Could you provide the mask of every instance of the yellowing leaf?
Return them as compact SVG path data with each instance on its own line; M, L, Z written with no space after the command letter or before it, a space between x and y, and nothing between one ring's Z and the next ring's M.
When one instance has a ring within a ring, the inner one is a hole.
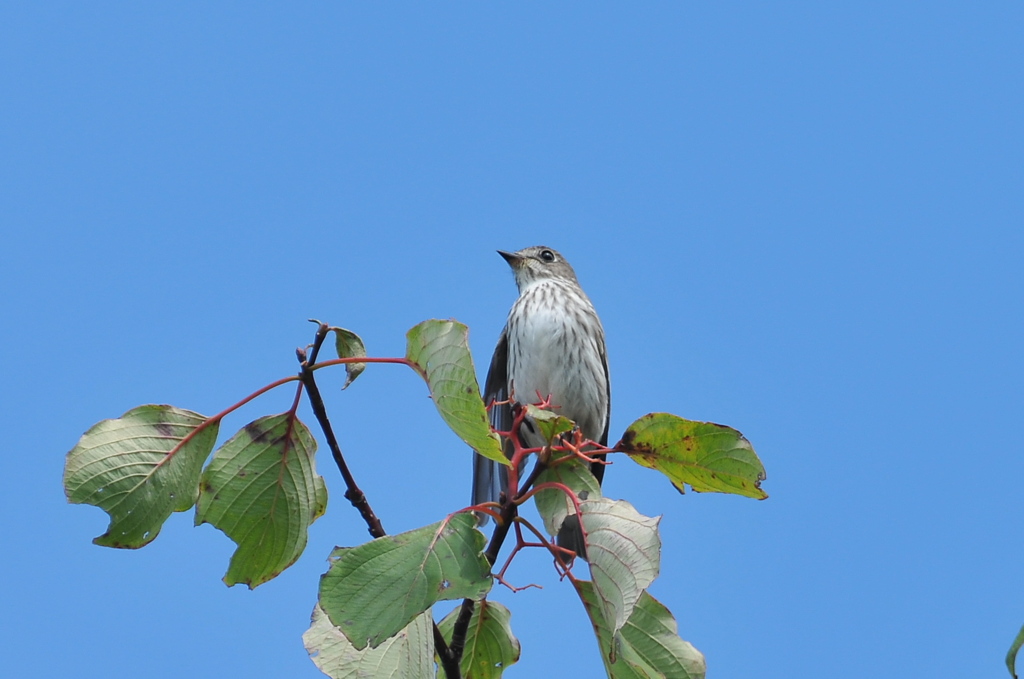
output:
M681 493L686 483L699 492L711 491L737 494L762 500L769 496L759 487L766 476L764 468L749 442L735 429L713 423L690 421L667 413L651 413L637 420L626 431L619 445L636 463L663 472Z

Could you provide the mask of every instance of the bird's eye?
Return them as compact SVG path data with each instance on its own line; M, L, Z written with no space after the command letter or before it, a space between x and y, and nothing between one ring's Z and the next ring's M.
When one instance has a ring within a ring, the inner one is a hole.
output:
M554 253L550 250L543 250L540 254L541 259L546 262L552 262L556 259Z

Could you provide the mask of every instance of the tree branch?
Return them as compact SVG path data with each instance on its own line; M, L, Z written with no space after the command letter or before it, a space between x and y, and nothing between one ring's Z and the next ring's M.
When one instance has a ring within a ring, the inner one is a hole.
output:
M498 555L505 539L514 522L517 512L517 500L531 488L542 471L546 468L546 464L538 461L535 465L529 477L522 485L515 498L505 500L501 508L501 518L497 525L484 554L491 566L495 564ZM454 625L451 643L449 648L456 661L460 662L464 649L469 626L475 605L474 600L466 598L462 603L459 615Z
M330 329L327 324L320 323L309 353L302 349L296 351L301 364L299 378L306 390L312 408L330 449L334 460L346 484L345 498L357 509L367 525L369 533L375 538L384 537L386 533L381 522L374 512L365 495L358 486L345 460L326 412L325 406L314 377L314 368L319 351ZM435 649L447 679L461 679L460 663L461 653L455 657L435 622L433 626L433 634Z
M302 366L298 377L306 388L312 410L322 430L334 460L346 484L346 491L344 496L359 512L368 526L368 531L374 538L383 537L386 533L379 519L375 514L365 495L358 486L344 458L327 415L323 400L315 380L313 367L320 349L329 331L329 325L320 322L308 359L304 350L297 351Z

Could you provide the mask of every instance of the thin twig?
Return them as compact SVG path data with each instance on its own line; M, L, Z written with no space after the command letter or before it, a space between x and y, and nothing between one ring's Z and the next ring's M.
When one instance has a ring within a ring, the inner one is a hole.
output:
M301 349L297 351L301 366L299 377L307 392L311 407L319 423L332 454L333 458L341 473L346 485L345 497L360 513L367 525L370 533L374 538L384 537L386 533L381 522L372 509L365 495L358 486L344 458L327 415L325 406L314 377L315 368L324 364L315 364L319 351L331 328L326 324L320 323L307 359L306 351ZM455 656L443 636L437 624L433 622L433 634L436 652L447 679L461 679L460 663L461 655ZM408 362L403 359L372 361L373 362ZM342 360L332 360L324 363L336 363L347 362Z
M345 498L357 509L367 525L369 532L373 538L384 537L386 533L379 519L375 514L365 495L358 486L344 458L327 415L323 400L316 383L312 367L319 350L329 331L329 325L321 323L318 328L308 360L303 350L298 352L302 365L299 377L306 389L312 410L319 423L332 454L334 460L346 484Z

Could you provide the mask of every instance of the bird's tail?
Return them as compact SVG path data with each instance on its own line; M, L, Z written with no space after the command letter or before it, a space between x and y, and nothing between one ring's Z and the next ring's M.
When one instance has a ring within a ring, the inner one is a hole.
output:
M587 556L585 539L578 515L573 514L566 517L562 524L556 537L556 544L560 547L576 552L576 556L586 561ZM568 558L558 557L563 563L567 563Z
M498 502L501 492L508 488L508 474L506 466L497 463L474 452L473 467L472 504L476 505L488 502ZM476 512L478 526L486 525L488 521L488 515L482 512Z

